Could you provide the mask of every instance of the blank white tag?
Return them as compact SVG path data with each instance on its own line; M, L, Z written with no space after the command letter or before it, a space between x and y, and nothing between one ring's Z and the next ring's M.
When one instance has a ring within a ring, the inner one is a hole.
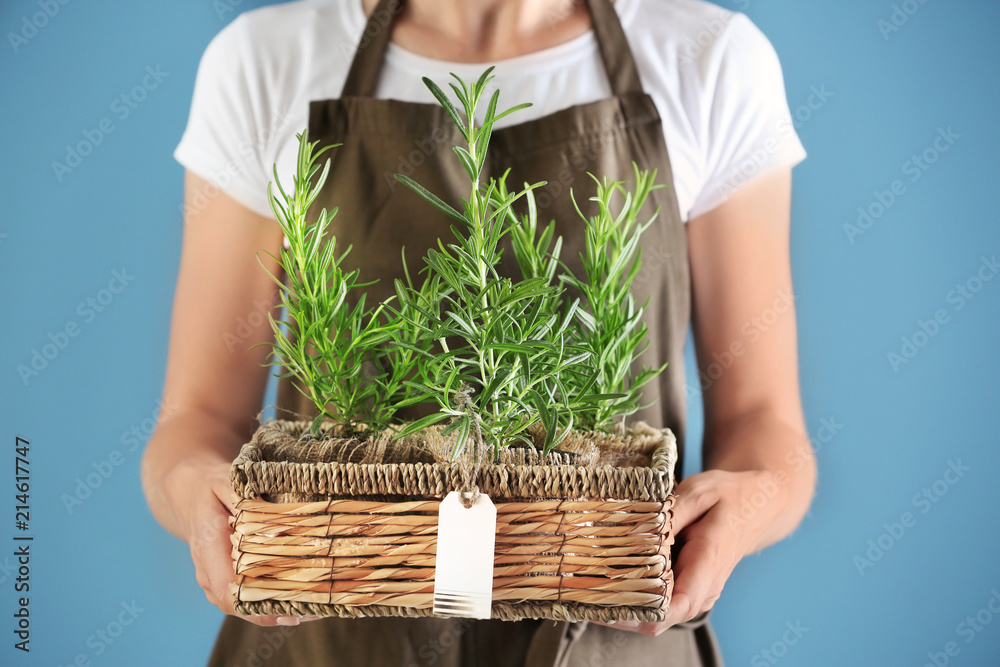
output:
M485 494L480 493L471 508L465 508L460 501L458 492L452 490L440 504L439 513L433 606L433 613L450 616L484 619L491 618L494 555L497 511L495 506Z

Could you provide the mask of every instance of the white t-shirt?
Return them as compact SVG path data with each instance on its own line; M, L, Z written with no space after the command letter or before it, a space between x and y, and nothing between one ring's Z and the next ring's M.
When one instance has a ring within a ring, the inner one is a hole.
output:
M645 91L652 97L661 117L682 218L687 220L713 209L753 177L777 166L798 164L806 155L791 122L779 61L769 41L747 17L700 0L616 0L615 5L634 55ZM245 12L220 32L207 47L199 67L188 125L174 156L183 166L208 180L242 204L261 215L272 216L265 192L276 162L280 181L290 183L295 167L297 145L295 134L307 128L309 101L339 97L353 54L367 23L360 0L302 0ZM596 41L592 32L557 47L496 63L494 86L501 88L501 109L527 101L534 105L505 118L499 125L524 122L570 106L591 102L611 95ZM468 80L477 78L488 65L451 63L424 58L391 43L384 63L376 96L416 102L434 102L420 78L426 76L444 85L452 72Z

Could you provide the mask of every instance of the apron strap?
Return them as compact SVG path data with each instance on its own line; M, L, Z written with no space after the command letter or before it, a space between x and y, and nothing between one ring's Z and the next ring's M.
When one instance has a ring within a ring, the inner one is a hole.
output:
M403 0L381 0L369 17L342 90L341 97L370 97L374 96L383 60L389 44L393 26L396 18L403 8Z
M630 93L643 93L643 89L634 58L618 16L610 0L586 0L592 19L593 27L613 96L623 96Z
M381 0L368 19L342 91L341 97L370 97L374 96L383 60L389 44L393 25L403 6L403 0ZM617 14L610 0L585 0L591 16L593 28L613 96L621 96L631 93L642 93L643 89L632 53Z
M525 659L524 667L570 667L568 663L573 645L582 635L588 626L588 622L573 622L544 620L534 634Z

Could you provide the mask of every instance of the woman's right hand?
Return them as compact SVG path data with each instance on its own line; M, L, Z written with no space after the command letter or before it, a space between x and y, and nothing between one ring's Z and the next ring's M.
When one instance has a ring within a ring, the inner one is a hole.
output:
M230 462L216 461L180 461L165 480L165 492L173 506L178 525L189 547L197 581L209 601L228 615L237 615L234 607L235 599L230 588L235 579L232 551L230 518L235 514L237 499L229 480ZM286 616L240 616L260 626L297 625L300 619Z
M156 428L143 454L142 475L147 502L158 521L170 532L188 543L198 582L210 602L228 614L236 614L229 586L234 580L230 521L236 502L229 480L229 469L240 448L251 437L264 396L268 375L266 343L273 342L273 332L265 316L278 301L278 288L268 274L281 275L273 256L279 255L284 235L275 220L252 212L197 175L188 172L185 193L186 210L182 254L175 295L162 410ZM299 621L285 616L241 617L260 625L295 625Z

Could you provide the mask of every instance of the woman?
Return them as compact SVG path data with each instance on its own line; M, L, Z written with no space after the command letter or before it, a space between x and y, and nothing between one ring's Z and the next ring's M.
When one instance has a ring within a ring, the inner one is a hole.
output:
M675 556L675 588L667 619L660 623L583 624L422 619L299 620L285 617L226 618L210 664L290 664L440 665L722 664L705 618L739 559L789 535L805 515L815 485L815 465L803 420L798 389L796 339L788 250L791 167L805 156L789 121L779 63L767 41L746 18L694 0L415 0L317 0L292 3L245 13L211 42L200 67L189 125L176 154L187 170L185 234L175 302L164 401L173 407L156 428L143 460L144 487L152 510L164 527L189 543L199 583L212 603L233 615L228 519L233 509L228 467L253 430L266 384L266 346L272 335L266 319L252 315L269 309L278 295L255 255L281 248L282 235L267 206L266 185L274 162L282 178L294 170L295 134L308 124L310 139L345 144L334 151L334 166L321 204L340 207L336 235L356 247L351 257L384 287L391 284L402 244L416 254L442 233L442 223L391 178L394 172L407 173L436 192L460 193L454 161L420 76L444 82L452 71L469 80L494 63L504 105L530 100L535 106L506 118L490 149L498 168L512 166L517 181L548 180L543 215L557 220L569 248L577 241L568 189L585 201L588 171L618 179L631 175L631 162L657 170L669 187L654 192L661 214L643 239L645 270L637 287L640 299L650 296L651 360L670 363L641 418L683 434L685 391L682 351L689 320L693 326L705 404L704 471L680 482L674 522L682 546ZM308 406L285 380L279 388L279 407L308 415ZM263 253L269 271L278 267Z

